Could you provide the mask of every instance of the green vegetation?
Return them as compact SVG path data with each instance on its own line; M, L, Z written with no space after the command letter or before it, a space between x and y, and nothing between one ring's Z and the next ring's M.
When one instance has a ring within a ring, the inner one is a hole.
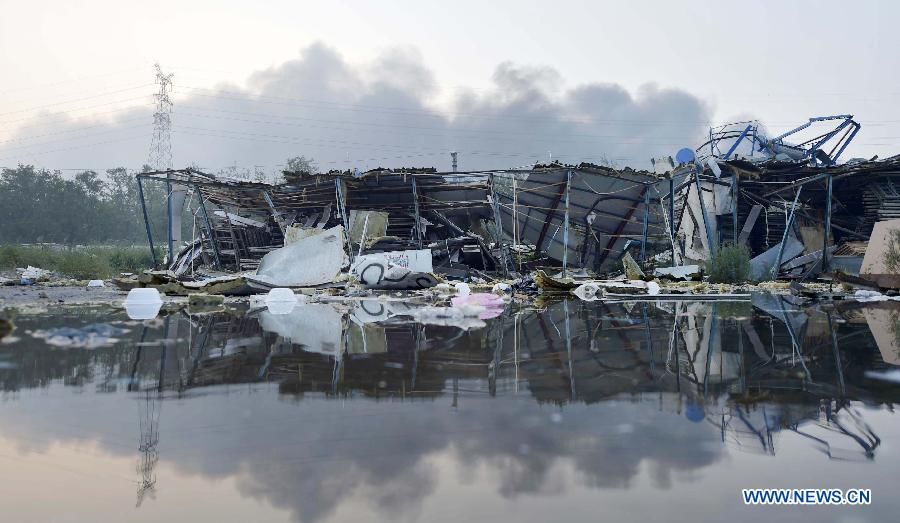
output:
M892 273L900 273L900 230L890 230L888 234L887 247L888 247L887 251L883 255L886 268Z
M0 174L0 244L43 243L56 243L70 246L92 244L129 243L146 243L146 233L135 176L123 168L111 169L102 174L92 171L84 171L72 177L64 177L60 171L51 171L20 164L16 169L1 169ZM164 183L144 183L145 195L152 226L156 237L164 237L166 214Z
M99 247L63 248L48 246L35 246L1 245L0 250L0 270L9 270L30 265L57 272L66 277L78 279L106 279L124 272L138 272L151 266L152 260L149 249L145 247Z
M738 246L724 246L719 249L716 254L708 263L706 269L709 276L709 281L715 283L729 283L733 284L746 282L750 280L751 274L750 255L748 249L744 246L740 245Z

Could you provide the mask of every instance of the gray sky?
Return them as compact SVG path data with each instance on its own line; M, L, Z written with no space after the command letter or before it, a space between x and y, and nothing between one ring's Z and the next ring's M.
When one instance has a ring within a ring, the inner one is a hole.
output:
M459 150L462 169L513 166L553 157L569 162L606 160L646 168L648 157L672 154L683 145L696 145L709 125L753 116L777 133L816 115L852 113L864 127L845 157L900 153L900 110L896 105L899 36L891 26L900 10L893 2L636 2L331 2L71 2L0 2L0 71L0 167L22 162L63 169L137 167L146 162L151 135L153 61L175 74L174 165L196 164L214 171L229 164L273 170L289 156L304 154L315 157L323 168L425 165L449 168L448 151Z

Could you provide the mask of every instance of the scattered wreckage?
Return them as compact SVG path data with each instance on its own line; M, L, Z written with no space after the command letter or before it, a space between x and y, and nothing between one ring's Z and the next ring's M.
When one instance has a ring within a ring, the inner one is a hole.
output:
M816 118L776 138L766 138L757 122L742 122L710 130L709 140L696 149L683 149L673 158L654 159L652 172L595 165L538 164L530 169L454 172L439 172L432 168L337 171L321 174L285 171L283 184L226 180L191 169L145 172L137 176L143 207L143 183L165 183L169 188L165 260L155 260L158 269L117 284L124 287L153 286L166 293L261 294L275 288L329 288L395 291L431 289L445 282L510 282L520 290L527 287L605 299L622 296L687 294L664 282L701 282L705 266L723 245L741 245L748 248L752 281L783 280L805 282L815 278L883 290L900 285L882 259L886 250L899 256L890 243L900 238L900 197L900 158L837 161L861 126L849 114ZM798 145L785 141L819 124L836 126ZM182 237L182 214L194 217L190 240ZM158 242L147 220L148 240L153 251ZM744 299L746 292L714 292ZM877 263L863 263L869 249Z

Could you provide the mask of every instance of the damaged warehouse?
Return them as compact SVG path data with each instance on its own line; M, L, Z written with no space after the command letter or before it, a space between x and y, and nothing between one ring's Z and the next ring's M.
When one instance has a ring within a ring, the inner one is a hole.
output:
M239 293L261 292L274 287L342 286L352 278L371 289L416 289L432 287L444 280L511 280L536 271L557 276L542 281L581 280L612 277L635 258L633 280L649 268L678 279L696 278L722 245L745 245L751 256L752 280L805 279L837 273L845 281L858 281L866 246L876 222L900 217L900 195L893 181L900 175L900 158L837 161L861 126L849 114L816 118L774 139L767 139L756 121L711 128L708 141L695 150L683 149L675 156L654 160L652 172L593 165L536 164L530 169L500 170L443 173L431 168L334 171L324 174L285 171L283 183L273 184L222 179L191 169L139 173L138 185L153 181L169 186L169 231L163 280L207 280L229 274L243 274ZM836 127L797 146L784 139L822 123ZM180 206L187 206L195 220L191 241L181 242ZM147 223L148 239L152 248L156 242Z
M276 185L222 180L191 169L138 174L139 185L151 180L170 185L170 196L181 192L196 221L196 237L176 252L181 225L177 221L178 211L170 213L167 269L180 279L202 267L200 274L252 271L265 277L280 249L291 249L309 256L320 232L333 231L341 237L336 243L348 258L336 266L350 265L368 286L383 288L421 288L437 284L430 272L451 279L465 279L487 273L506 276L545 266L614 270L630 244L640 246L642 260L650 238L665 238L664 217L658 208L659 196L650 197L661 178L647 171L620 171L588 164L573 166L550 164L527 170L456 173L438 173L432 169L376 170L358 175L343 171L325 174L285 173L285 183ZM311 286L339 282L335 273L312 280L278 281L254 280L257 285ZM310 244L306 249L291 246L304 241ZM148 239L153 247L155 241L148 225ZM378 270L367 270L374 263Z

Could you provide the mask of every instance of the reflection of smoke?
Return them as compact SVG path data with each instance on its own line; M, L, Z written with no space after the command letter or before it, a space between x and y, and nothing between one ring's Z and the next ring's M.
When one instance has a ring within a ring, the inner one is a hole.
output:
M464 396L458 411L451 416L439 405L407 403L399 410L368 402L354 413L334 419L334 402L307 401L298 406L304 427L287 442L277 438L286 431L256 429L257 445L243 445L232 462L222 462L214 451L184 459L167 455L184 470L218 476L239 473L240 492L293 511L300 522L324 521L348 498L364 498L386 516L394 518L414 516L425 499L437 489L438 472L434 457L448 457L465 472L487 468L497 478L497 493L510 498L524 495L561 493L567 488L552 471L572 463L579 474L578 481L595 488L615 488L630 484L645 462L653 467L655 484L666 488L674 471L695 470L712 464L722 456L717 434L706 425L686 423L676 414L659 414L659 398L644 402L597 406L573 405L552 413L525 398L480 398ZM266 416L247 424L264 428Z
M137 469L140 477L137 495L136 506L140 506L146 496L155 497L156 477L154 469L159 459L158 445L159 441L159 418L161 405L156 393L147 391L143 400L139 400L139 415L140 441L138 449L141 454Z
M548 67L531 68L503 62L494 71L491 88L479 92L465 91L458 94L444 111L435 109L433 101L439 95L434 75L416 52L387 52L367 66L352 66L333 50L318 43L305 49L298 58L251 75L246 88L222 85L215 89L201 89L175 80L176 98L173 120L173 147L176 165L196 164L214 171L229 165L265 165L272 171L287 158L302 154L314 158L323 170L425 165L450 170L449 150L459 151L461 170L521 166L551 157L570 163L609 160L624 166L649 167L649 157L667 155L684 146L694 144L704 133L710 110L697 98L682 91L647 85L632 94L615 83L595 83L564 89L559 73ZM63 114L45 115L25 124L12 139L16 149L0 149L0 158L51 167L82 166L140 168L150 136L151 108L137 108L115 113L112 122L71 118ZM72 137L50 143L45 139L14 141L49 134ZM92 126L89 132L74 132L85 126ZM72 147L77 144L99 144L88 147Z

